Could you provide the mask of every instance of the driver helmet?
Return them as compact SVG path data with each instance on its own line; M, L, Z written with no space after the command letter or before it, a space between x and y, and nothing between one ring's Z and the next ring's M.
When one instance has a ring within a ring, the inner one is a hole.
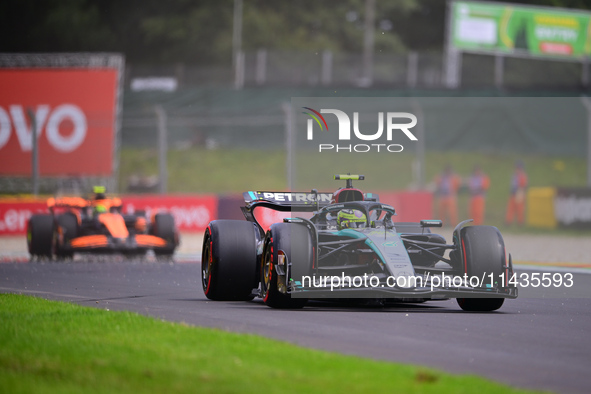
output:
M106 213L107 211L106 207L103 205L99 204L94 207L94 212L95 214Z
M105 186L94 186L93 189L94 195L95 193L94 199L97 200L101 200L106 198L105 193L106 193L106 189Z
M337 219L337 228L340 230L350 228L361 228L366 227L367 221L366 215L362 211L353 209L344 209L338 212Z

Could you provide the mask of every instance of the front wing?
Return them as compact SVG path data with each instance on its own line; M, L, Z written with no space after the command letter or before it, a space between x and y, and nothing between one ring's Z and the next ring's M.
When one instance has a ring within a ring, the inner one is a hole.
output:
M176 246L170 244L164 239L153 235L143 234L132 235L126 238L115 238L105 235L90 235L78 237L72 240L61 248L66 251L79 252L110 253L125 253L142 252L150 249L157 250L169 249Z
M475 288L467 286L449 287L435 287L425 286L406 289L389 287L385 287L367 288L369 287L349 288L338 287L331 290L330 287L321 289L313 287L298 287L291 290L291 297L295 298L318 299L332 299L341 298L345 299L366 298L418 298L422 299L429 298L437 299L444 298L505 298L514 299L518 297L518 289L514 287L503 289L495 289Z

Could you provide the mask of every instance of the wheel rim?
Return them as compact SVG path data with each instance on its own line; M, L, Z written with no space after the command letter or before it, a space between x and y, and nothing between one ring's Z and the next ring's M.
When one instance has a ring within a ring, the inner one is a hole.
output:
M272 276L272 267L271 254L268 247L266 247L263 257L261 275L262 273L261 283L262 289L261 287L263 299L266 300L268 295L268 292L270 288Z
M59 252L59 246L58 241L59 243L59 238L58 229L55 229L53 233L52 239L52 243L51 247L52 253L54 256L58 256Z
M205 242L204 251L202 258L202 283L203 289L207 295L210 287L212 262L212 257L209 242Z

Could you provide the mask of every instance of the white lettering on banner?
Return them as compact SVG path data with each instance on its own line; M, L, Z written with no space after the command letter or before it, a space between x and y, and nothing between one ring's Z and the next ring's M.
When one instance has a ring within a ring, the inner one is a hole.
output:
M0 232L21 232L25 231L28 219L33 215L33 211L26 209L8 209L0 219Z
M540 26L536 26L535 30L535 34L538 39L543 40L559 41L568 42L573 42L577 40L578 34L576 30L567 28L557 27Z
M71 104L62 104L51 110L49 105L42 104L37 106L35 113L37 128L36 133L38 139L42 134L45 126L47 139L50 145L55 149L61 152L71 152L75 150L84 142L88 129L86 117L84 113L78 106ZM9 105L10 117L4 108L0 107L0 150L9 142L10 134L13 125L22 152L28 152L32 150L32 130L26 118L25 111L22 105ZM67 135L62 135L59 129L61 124L66 120L70 120L73 125L73 131Z
M591 198L579 198L572 196L568 197L555 197L555 215L557 220L561 223L568 225L577 222L591 222Z
M47 137L51 145L57 150L64 152L70 152L75 150L83 143L86 136L87 128L86 118L83 112L76 105L64 104L55 108L48 121L46 129L47 133ZM70 119L74 126L73 132L67 136L63 136L59 131L59 126L65 119Z
M168 212L173 215L176 227L179 228L188 228L197 229L205 228L212 219L209 209L205 206L201 205L189 206L146 206L143 208L137 208L131 203L126 203L124 211L130 214L136 210L145 210L147 218L151 218L154 213L159 212Z
M206 227L210 220L210 215L209 211L206 207L202 206L184 207L177 207L173 206L170 210L171 214L174 216L177 227Z
M10 137L11 125L10 119L6 111L1 107L0 108L0 149L7 143Z
M23 107L18 105L10 105L10 112L13 122L14 128L20 144L22 151L32 151L32 131L26 120ZM37 128L36 133L38 139L41 134L43 126L49 112L49 105L39 105L35 113Z

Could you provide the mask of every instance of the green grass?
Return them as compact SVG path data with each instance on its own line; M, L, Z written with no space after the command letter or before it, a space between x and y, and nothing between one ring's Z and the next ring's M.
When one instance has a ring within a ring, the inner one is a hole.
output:
M171 150L168 156L169 181L168 188L169 192L190 193L217 193L222 194L241 193L248 190L287 190L286 156L284 150L251 150L229 149L210 150L198 149ZM490 176L491 184L487 197L487 223L498 226L503 230L522 231L503 227L505 210L509 193L509 182L516 159L523 159L531 187L553 186L582 187L586 182L586 163L584 158L565 156L524 155L508 154L503 155L459 152L427 152L425 163L425 174L426 186L431 188L434 177L449 163L461 177L468 177L476 163ZM345 153L320 155L313 153L302 153L293 158L297 190L307 190L314 188L331 191L343 184L332 180L332 174L348 172L366 174L366 180L358 183L361 188L370 191L402 190L413 187L413 154L351 154ZM120 190L125 191L127 178L132 174L157 175L157 156L154 150L125 148L121 153ZM468 218L468 195L465 190L458 195L459 218Z
M149 392L162 393L198 392L202 393L265 392L273 393L300 392L335 393L352 392L457 393L510 393L524 392L474 376L453 375L425 368L366 359L307 349L254 335L236 334L214 329L198 328L158 320L127 312L115 312L17 295L1 294L0 302L0 392L7 393L80 393Z
M248 190L259 189L285 189L285 154L281 151L216 150L196 149L188 150L170 150L168 156L168 191L172 193L241 193ZM133 149L127 148L121 150L120 177L120 190L125 191L128 178L131 174L146 175L158 175L157 151L148 149Z

